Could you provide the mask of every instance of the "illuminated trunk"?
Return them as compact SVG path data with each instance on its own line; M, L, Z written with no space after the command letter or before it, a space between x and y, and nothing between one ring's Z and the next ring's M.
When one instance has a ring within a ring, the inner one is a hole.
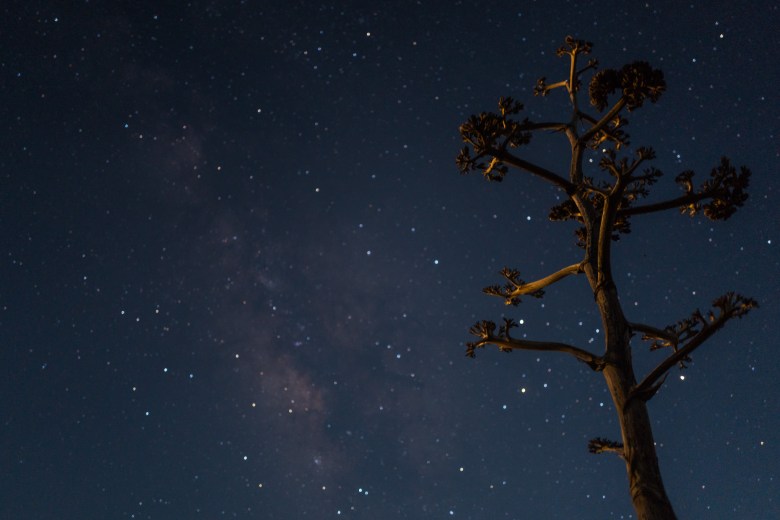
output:
M623 451L629 482L629 488L633 504L639 520L674 520L676 516L664 489L655 448L651 425L645 401L641 399L633 399L626 405L629 394L636 381L632 364L630 344L630 329L621 309L614 284L610 283L597 292L596 298L602 317L606 338L607 362L603 372L617 412L622 435Z

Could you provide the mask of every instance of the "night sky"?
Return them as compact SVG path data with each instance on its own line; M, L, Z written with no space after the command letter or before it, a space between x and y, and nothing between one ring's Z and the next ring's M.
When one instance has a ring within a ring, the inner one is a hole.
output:
M613 264L627 319L663 328L732 289L756 299L762 306L724 329L698 351L683 378L676 369L649 406L666 488L680 518L780 518L780 375L777 333L780 299L780 130L777 53L780 16L776 2L623 2L516 2L146 2L6 2L0 32L0 215L1 519L295 519L473 519L634 518L623 462L612 454L589 455L586 442L593 437L620 438L604 378L567 355L481 350L474 361L463 356L473 322L509 315L522 323L517 335L601 350L601 323L584 276L568 278L515 308L481 292L506 264L535 280L581 259L572 223L549 223L547 213L564 195L527 174L511 171L503 183L487 183L478 175L460 176L453 160L462 145L457 128L471 113L495 109L499 96L511 95L527 104L522 116L537 120L570 117L562 91L534 99L535 79L563 80L569 62L554 55L568 33L594 42L593 55L607 68L643 58L665 73L668 89L660 101L629 115L632 144L654 146L658 156L653 165L666 172L650 201L679 194L674 175L693 168L702 181L723 154L753 169L749 201L729 221L716 223L671 211L633 218L633 232L615 243ZM568 146L561 135L538 135L522 156L559 172L568 168ZM633 348L640 376L662 359L637 339Z

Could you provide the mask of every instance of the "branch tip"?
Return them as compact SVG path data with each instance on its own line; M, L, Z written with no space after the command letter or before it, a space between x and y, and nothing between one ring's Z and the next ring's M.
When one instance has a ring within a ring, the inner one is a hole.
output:
M599 437L592 439L588 442L588 451L593 454L600 454L606 452L613 452L622 458L624 457L624 446L622 443Z

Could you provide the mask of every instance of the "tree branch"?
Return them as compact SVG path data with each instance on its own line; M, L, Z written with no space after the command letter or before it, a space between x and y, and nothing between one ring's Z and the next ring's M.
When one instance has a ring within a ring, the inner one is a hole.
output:
M568 194L573 193L576 188L573 184L565 179L561 176L547 169L533 163L524 160L511 154L505 150L495 149L488 152L500 161L520 169L525 170L535 175L540 177L558 187L562 189Z
M665 359L631 390L627 402L634 398L649 400L657 392L667 373L672 367L689 359L690 354L733 318L740 318L759 305L755 300L730 292L720 297L713 302L713 306L720 311L717 315L711 310L706 317L699 311L695 311L691 318L687 318L666 329L654 344L654 348L671 347L676 351ZM662 331L648 327L654 334Z
M749 184L751 172L748 168L741 166L739 173L727 157L722 157L720 163L710 172L710 178L701 185L698 190L694 190L693 181L694 172L690 171L685 171L678 175L675 180L687 192L683 196L658 203L641 206L623 208L617 212L619 216L628 216L666 210L666 209L679 208L681 212L686 212L693 217L702 209L704 214L710 220L726 220L740 207L744 204L748 197L746 190ZM700 202L709 199L705 205Z
M619 116L615 116L612 121L612 126L609 128L609 122L592 136L593 141L592 148L597 149L600 144L607 140L613 141L616 150L629 144L629 137L623 129L628 124L628 120ZM576 115L581 120L586 121L592 125L598 124L598 120L584 112L578 111Z
M679 340L676 335L668 330L660 329L644 324L631 322L633 323L629 323L629 327L633 330L644 333L643 334L642 340L654 339L652 340L660 340L671 343L675 343Z
M578 144L585 145L599 132L614 119L627 104L627 100L625 96L622 96L604 116L595 124L581 136L579 137Z
M518 127L525 131L538 131L547 130L557 132L565 131L568 126L568 123L556 122L540 122L536 123L532 122L526 122Z
M558 88L564 87L568 87L568 83L566 80L562 80L553 84L548 85L546 82L546 78L543 77L538 80L534 92L537 95L545 96L552 90Z
M504 317L504 324L500 327L497 336L495 332L495 323L491 321L481 321L474 325L469 332L481 339L477 341L467 343L466 356L475 358L475 350L491 344L497 346L500 351L507 352L514 350L525 350L567 353L590 366L594 371L603 370L605 363L603 358L585 350L568 344L557 342L535 341L511 338L508 331L518 325L512 320Z
M516 305L520 303L520 296L526 295L530 295L538 298L543 296L544 292L544 288L570 275L583 273L583 263L581 262L566 267L541 279L531 282L526 282L519 278L520 272L514 269L503 268L500 273L509 281L504 287L496 286L485 287L483 290L486 294L497 296L504 298L506 305Z
M588 449L590 453L599 454L606 452L611 452L615 453L621 458L625 459L624 445L622 443L599 437L592 439L588 442Z
M604 198L604 202L600 222L597 246L598 284L599 286L611 281L611 243L615 218L625 187L624 176L617 174L615 184L608 196Z
M662 202L624 208L617 211L618 216L630 216L655 212L679 208L684 211L684 209L704 199L710 198L714 195L710 193L692 193Z

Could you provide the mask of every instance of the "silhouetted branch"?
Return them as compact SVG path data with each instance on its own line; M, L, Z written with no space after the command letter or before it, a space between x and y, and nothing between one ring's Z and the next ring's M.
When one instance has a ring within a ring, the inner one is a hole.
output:
M511 118L522 110L523 106L510 97L502 98L498 102L499 113L482 112L478 115L472 115L459 129L462 138L466 145L457 156L456 163L461 172L480 171L488 181L501 181L508 171L506 164L525 170L542 178L563 189L568 193L572 193L574 189L573 185L557 174L538 165L524 160L509 153L508 149L528 144L534 131L562 131L567 128L567 124L554 122L534 123L527 120L519 121Z
M653 329L647 339L655 339L650 349L670 347L675 351L664 360L643 379L639 384L634 387L629 395L629 399L638 398L646 400L652 397L660 386L659 382L674 365L688 361L691 353L722 327L732 318L740 318L746 314L752 309L758 307L758 303L753 299L744 297L732 291L714 300L712 306L720 312L711 311L705 316L698 310L694 312L692 316L664 329L663 333L657 329Z
M697 204L702 200L706 199L709 195L705 193L695 193L661 202L625 208L620 209L618 213L622 216L630 216L655 212L679 208L681 212L685 212L691 206Z
M497 346L502 353L514 350L551 351L566 353L589 365L593 370L598 371L604 369L604 360L600 357L585 350L565 343L527 340L512 338L509 333L510 329L517 326L515 321L504 317L504 324L499 329L499 333L495 334L496 326L494 322L484 320L475 324L469 331L473 335L479 337L478 341L467 343L466 357L475 357L475 350L491 344Z
M568 194L573 193L575 189L574 185L559 175L538 165L531 163L513 155L506 151L502 150L496 150L492 152L496 158L502 162L527 171L535 175L540 177L558 187L562 189Z

